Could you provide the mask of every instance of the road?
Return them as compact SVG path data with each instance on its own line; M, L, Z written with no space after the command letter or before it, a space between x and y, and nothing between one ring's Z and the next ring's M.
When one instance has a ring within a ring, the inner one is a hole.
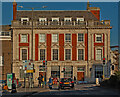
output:
M115 97L120 96L120 92L117 90L110 89L97 86L93 84L84 84L82 85L76 85L74 89L70 89L70 88L60 90L54 89L51 90L47 92L36 93L32 95L95 95L104 96L102 95L111 96L117 96Z
M76 85L74 89L67 88L65 89L59 90L56 88L51 89L53 90L48 89L43 91L44 90L40 90L39 92L39 89L36 93L35 91L33 92L28 92L26 96L23 94L25 94L24 90L21 94L21 92L19 93L19 92L15 94L11 94L8 96L9 97L13 95L15 96L13 97L18 97L19 94L19 96L20 97L31 97L36 96L41 97L39 96L43 97L54 96L52 95L56 96L55 95L59 96L63 96L67 95L65 96L69 95L73 96L74 95L78 96L89 95L87 96L92 95L96 97L96 95L101 97L105 96L106 97L112 97L110 96L115 97L120 97L120 92L118 90L106 88L101 87L97 86L94 84L82 84L80 85ZM34 87L33 90L35 90ZM3 97L5 97L4 95Z

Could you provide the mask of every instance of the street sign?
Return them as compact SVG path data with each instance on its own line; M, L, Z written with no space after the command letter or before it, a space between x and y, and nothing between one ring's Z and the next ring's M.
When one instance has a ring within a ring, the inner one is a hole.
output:
M26 70L26 73L33 73L35 71L33 70Z
M13 75L12 73L8 74L7 75L7 83L8 89L12 89L12 85Z

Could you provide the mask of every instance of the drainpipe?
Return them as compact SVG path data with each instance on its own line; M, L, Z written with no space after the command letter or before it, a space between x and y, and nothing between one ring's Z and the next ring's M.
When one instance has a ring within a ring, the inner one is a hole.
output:
M88 25L89 27L88 22L87 20L86 24L87 22L86 26L87 32L87 54L88 52L87 57L87 65L88 73L87 71L88 75L88 76L90 80L90 76L89 65L89 60L88 62L89 58L88 59L89 54L88 56L89 52L88 47L89 47L88 42L89 44L88 39Z

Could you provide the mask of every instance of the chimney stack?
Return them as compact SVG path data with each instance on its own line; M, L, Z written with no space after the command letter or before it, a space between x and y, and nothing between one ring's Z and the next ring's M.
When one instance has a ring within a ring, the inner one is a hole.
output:
M15 0L14 0L13 5L13 20L16 20L17 8L17 4Z
M99 21L100 19L100 8L98 7L90 7L91 4L90 4L88 0L87 5L87 10L89 10Z

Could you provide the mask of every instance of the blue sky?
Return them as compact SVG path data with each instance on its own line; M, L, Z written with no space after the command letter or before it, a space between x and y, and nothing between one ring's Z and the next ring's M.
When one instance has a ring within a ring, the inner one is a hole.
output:
M100 14L101 12L100 17L101 15L100 19L103 20L111 20L111 25L113 28L111 30L111 45L118 45L118 2L91 2L92 5L90 6L96 7L100 7L100 11L101 9ZM85 2L18 2L18 4L17 2L18 6L22 6L20 5L27 7L39 7L44 6L42 5L49 6L45 9L40 9L43 10L86 10L86 7L87 3ZM11 24L12 18L12 2L3 2L2 5L2 24ZM18 10L22 10L24 9L18 8ZM44 1L46 0L41 0ZM24 10L26 10L25 8Z

